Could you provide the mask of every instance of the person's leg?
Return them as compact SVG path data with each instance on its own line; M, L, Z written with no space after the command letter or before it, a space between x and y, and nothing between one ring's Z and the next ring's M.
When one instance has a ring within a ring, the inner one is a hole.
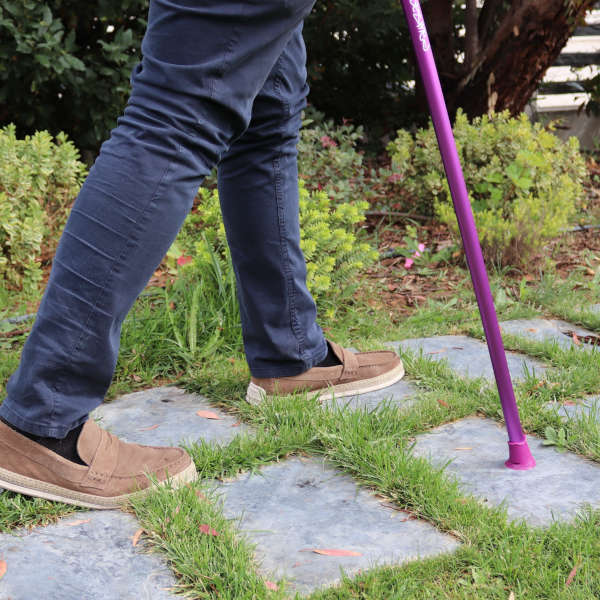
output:
M304 44L299 24L254 102L250 125L243 135L233 143L220 162L218 170L219 193L227 236L236 275L246 355L252 376L247 395L248 402L258 402L272 394L304 390L319 390L320 397L352 395L386 387L400 379L405 372L402 363L394 352L386 351L353 354L333 342L327 343L316 321L316 306L306 286L306 266L300 246L298 203L297 140L307 93Z
M222 212L236 277L246 357L252 374L258 377L290 376L304 372L320 362L328 352L322 331L316 322L316 306L306 286L306 265L300 246L298 203L297 143L302 111L305 106L308 89L306 81L306 54L302 33L302 25L298 25L253 104L251 123L244 134L236 140L224 155L218 167L218 186Z
M314 0L266 0L259 2L198 2L194 0L151 0L148 28L142 44L143 59L132 75L132 93L124 113L100 153L74 205L60 241L49 280L35 322L22 353L20 365L7 384L7 396L0 408L0 414L7 422L30 434L60 438L85 421L90 411L101 403L116 367L122 321L169 248L190 208L201 180L249 124L253 101L299 23L310 11Z

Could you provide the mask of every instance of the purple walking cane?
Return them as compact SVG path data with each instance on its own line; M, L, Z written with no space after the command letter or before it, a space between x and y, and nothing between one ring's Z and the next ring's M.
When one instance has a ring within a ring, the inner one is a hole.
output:
M499 326L473 215L446 106L421 9L419 0L401 0L408 24L419 68L422 78L455 210L486 338L508 432L509 458L505 463L508 468L519 470L532 469L536 464L528 446L527 441L522 429Z

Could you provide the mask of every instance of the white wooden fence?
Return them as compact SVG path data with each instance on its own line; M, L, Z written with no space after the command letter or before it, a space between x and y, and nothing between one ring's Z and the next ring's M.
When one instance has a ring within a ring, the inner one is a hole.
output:
M600 118L586 115L584 108L590 98L580 82L593 78L600 73L600 5L596 5L595 9L587 13L585 26L577 28L553 66L549 68L544 77L544 84L530 102L527 111L533 119L544 121L555 119L560 120L561 127L557 132L561 137L576 136L580 139L583 147L590 149L600 144Z

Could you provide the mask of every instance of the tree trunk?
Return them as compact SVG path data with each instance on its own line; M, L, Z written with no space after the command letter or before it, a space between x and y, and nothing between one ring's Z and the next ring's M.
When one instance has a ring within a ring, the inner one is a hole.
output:
M513 114L520 113L569 38L588 10L595 4L595 0L513 0L511 8L498 10L501 5L497 0L487 0L479 15L479 36L480 44L476 58L472 56L472 48L468 48L469 60L455 65L456 78L453 86L447 74L443 79L449 84L446 91L448 105L452 114L459 105L471 117L494 111L509 110ZM435 36L431 42L437 57L448 51L440 45ZM446 57L442 62L446 71L448 62Z

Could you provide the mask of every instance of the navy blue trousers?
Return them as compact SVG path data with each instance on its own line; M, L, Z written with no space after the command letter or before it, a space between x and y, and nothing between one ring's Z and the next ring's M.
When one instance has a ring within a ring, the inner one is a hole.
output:
M219 164L219 187L223 216L237 279L245 352L252 374L259 377L290 376L306 371L324 358L328 348L316 318L316 306L306 287L306 267L299 243L297 159L296 147L301 111L306 103L306 56L301 30L315 0L265 0L218 2L194 0L151 0L147 30L142 43L142 60L132 72L130 100L109 139L104 144L76 200L62 234L36 320L24 347L18 368L10 377L0 415L12 424L32 434L62 438L101 403L114 375L123 320L165 255L191 208L199 185L214 165Z

